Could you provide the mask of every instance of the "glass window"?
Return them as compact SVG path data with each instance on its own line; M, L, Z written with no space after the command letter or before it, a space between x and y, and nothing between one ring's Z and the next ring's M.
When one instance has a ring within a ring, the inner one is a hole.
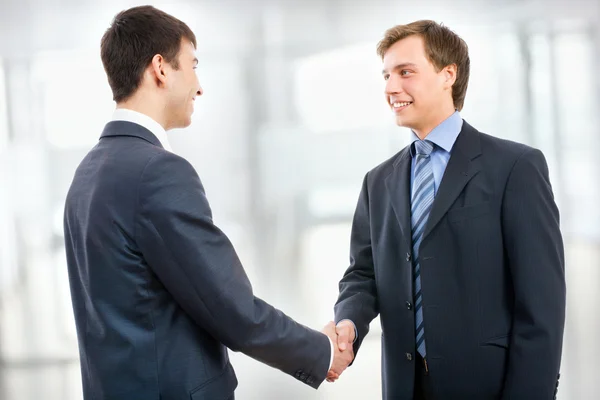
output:
M8 144L9 135L8 126L7 101L6 86L6 79L2 61L0 58L0 154L5 150Z
M340 48L303 58L296 62L294 83L295 103L301 122L314 132L326 132L350 130L391 124L393 121L385 104L384 89L384 81L381 75L381 63L376 54L372 42Z
M32 75L33 87L41 88L44 132L48 141L51 146L64 149L73 148L88 148L95 144L104 126L109 119L115 106L111 100L112 96L99 56L96 52L70 51L57 51L40 54L33 62Z
M558 140L556 144L560 152L559 156L564 195L563 204L568 217L567 230L574 234L590 237L600 238L600 229L597 223L600 219L600 212L597 207L597 201L600 197L600 188L596 182L600 182L598 152L600 148L600 140L597 133L598 121L596 113L597 108L596 87L593 83L597 81L594 75L594 44L591 36L583 29L579 32L566 33L557 36L554 42L553 76L557 89L555 95Z

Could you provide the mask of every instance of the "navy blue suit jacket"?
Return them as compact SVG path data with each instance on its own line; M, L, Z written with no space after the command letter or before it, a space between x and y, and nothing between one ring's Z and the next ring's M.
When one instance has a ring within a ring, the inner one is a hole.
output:
M554 201L545 158L539 150L483 134L465 122L457 139L430 213L420 248L422 299L430 380L436 399L495 399L520 400L553 399L558 383L565 315L565 282L563 245L559 225L559 213ZM340 283L340 293L336 308L336 321L351 319L359 332L354 349L356 353L369 329L369 324L379 313L382 326L383 399L412 399L415 375L415 332L413 296L413 269L410 215L410 175L411 155L408 147L370 171L365 177L354 217L351 238L351 263Z
M209 205L201 182L192 166L184 159L163 149L155 136L143 127L129 122L109 122L98 143L82 161L76 172L66 200L64 228L71 292L79 345L84 396L86 400L156 400L163 399L224 400L232 397L237 381L228 358L227 348L244 353L284 372L315 388L325 379L331 356L330 342L326 336L297 323L253 294L252 287L228 238L213 222Z

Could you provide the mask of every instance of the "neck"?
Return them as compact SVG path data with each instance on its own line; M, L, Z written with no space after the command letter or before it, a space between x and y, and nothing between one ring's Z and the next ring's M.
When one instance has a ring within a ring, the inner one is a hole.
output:
M448 118L456 111L454 106L444 108L444 113L439 113L425 123L418 127L413 128L414 133L419 137L419 139L423 140L438 126L444 121Z
M124 101L117 103L117 109L127 109L141 113L151 118L162 126L166 131L167 129L166 119L164 115L164 107L160 107L156 101L152 101L152 94L136 93L135 95Z

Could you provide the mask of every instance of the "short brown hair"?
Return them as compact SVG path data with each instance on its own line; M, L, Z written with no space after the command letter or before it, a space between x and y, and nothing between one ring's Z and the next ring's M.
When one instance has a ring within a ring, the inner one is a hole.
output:
M112 23L103 36L101 42L101 57L113 94L113 98L117 103L126 100L133 95L140 85L144 72L156 54L162 55L166 62L170 63L175 69L179 68L177 57L181 47L182 39L188 39L196 48L196 39L194 34L186 24L174 17L151 6L141 6L125 10L116 15Z
M434 21L428 20L420 20L404 25L398 25L389 29L385 32L384 37L377 45L377 53L382 59L391 46L397 42L409 36L417 35L423 38L426 56L438 71L449 65L454 64L457 66L457 73L456 80L452 88L452 95L455 108L460 111L463 107L469 80L470 68L470 62L467 43L450 29Z

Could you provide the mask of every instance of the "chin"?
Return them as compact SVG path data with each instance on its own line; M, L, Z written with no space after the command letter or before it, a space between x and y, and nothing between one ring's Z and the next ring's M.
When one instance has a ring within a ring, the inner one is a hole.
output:
M192 121L191 116L186 116L188 117L182 117L178 122L177 127L180 128L186 128L190 126Z
M395 121L397 126L402 127L406 127L410 128L410 122L405 119L407 118L396 117L396 119Z

